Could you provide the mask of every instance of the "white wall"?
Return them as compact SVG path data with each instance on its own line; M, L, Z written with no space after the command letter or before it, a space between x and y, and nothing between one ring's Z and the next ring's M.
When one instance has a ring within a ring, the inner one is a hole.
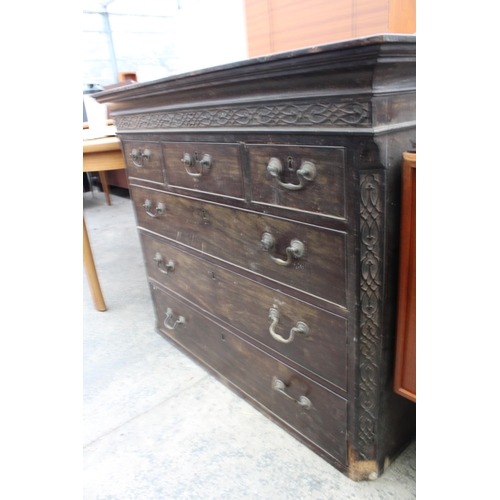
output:
M240 60L247 58L244 0L112 0L107 7L118 71L136 71L140 83L172 75ZM83 70L84 82L94 82L104 85L115 83L113 65L102 16L98 11L104 11L97 0L84 0L84 53Z
M181 0L182 8L177 11L175 17L175 23L177 31L176 42L176 53L179 58L179 69L182 73L241 60L247 58L246 26L245 21L244 0Z

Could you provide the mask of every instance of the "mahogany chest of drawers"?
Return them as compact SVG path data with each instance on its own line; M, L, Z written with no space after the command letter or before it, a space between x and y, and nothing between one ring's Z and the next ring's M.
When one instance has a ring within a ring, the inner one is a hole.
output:
M235 63L101 93L96 99L110 107L127 163L127 171L159 332L279 425L354 480L375 479L415 435L415 405L392 392L397 299L401 153L415 147L415 36L379 35Z

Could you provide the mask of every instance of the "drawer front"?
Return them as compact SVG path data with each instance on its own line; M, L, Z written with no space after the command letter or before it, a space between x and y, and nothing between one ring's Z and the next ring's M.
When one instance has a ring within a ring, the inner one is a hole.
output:
M288 209L305 211L323 215L344 218L346 213L345 206L344 158L345 152L344 148L336 147L324 147L284 145L247 145L252 182L252 201L255 203L280 206Z
M195 191L218 194L235 198L243 199L243 183L240 152L237 144L197 143L174 143L164 142L162 145L166 170L167 182L170 186L183 188Z
M136 208L139 226L160 234L168 238L276 281L342 306L346 306L346 252L345 233L240 210L131 186L132 197ZM301 248L301 255L297 257L292 253ZM268 242L273 239L273 246Z
M152 292L157 318L157 324L159 329L236 386L269 410L283 422L296 430L303 436L319 446L326 452L346 464L346 400L320 386L211 321L163 291L152 285ZM280 380L284 386L272 387ZM299 399L304 396L308 401Z
M136 141L132 142L123 142L124 154L127 167L127 172L129 177L148 181L163 185L164 179L162 168L162 155L159 143L149 142L141 142Z
M172 291L182 296L202 309L231 325L284 356L345 390L347 378L347 321L341 317L316 308L210 263L187 254L145 234L140 234L148 275Z

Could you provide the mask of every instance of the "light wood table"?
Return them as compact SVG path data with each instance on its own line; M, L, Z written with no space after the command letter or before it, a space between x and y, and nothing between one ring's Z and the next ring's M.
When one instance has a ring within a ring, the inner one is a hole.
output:
M83 140L83 172L98 172L108 206L111 204L106 176L106 172L110 170L118 170L126 168L122 153L120 140L115 136ZM95 308L100 311L107 311L97 274L84 219L83 222L83 249L84 263Z
M83 172L98 172L108 206L111 205L109 193L109 189L106 177L106 171L125 169L125 163L122 153L120 141L116 136L93 139L83 140Z

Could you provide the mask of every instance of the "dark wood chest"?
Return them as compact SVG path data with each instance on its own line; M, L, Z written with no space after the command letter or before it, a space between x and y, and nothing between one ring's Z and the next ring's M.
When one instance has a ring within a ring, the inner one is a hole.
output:
M201 363L219 379L353 480L375 479L415 435L415 405L392 392L397 303L400 188L402 153L415 147L415 36L381 35L249 60L101 93L96 98L111 109L122 145L159 333Z

